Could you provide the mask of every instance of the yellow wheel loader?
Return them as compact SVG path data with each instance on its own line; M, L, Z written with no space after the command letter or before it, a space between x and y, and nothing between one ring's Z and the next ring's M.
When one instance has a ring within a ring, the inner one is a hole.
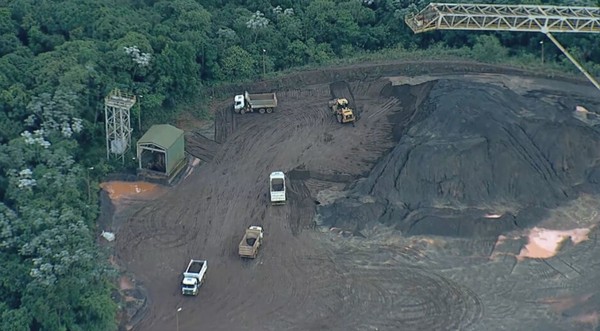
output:
M343 124L348 123L352 123L353 127L355 124L355 117L353 111L349 106L348 100L345 98L337 98L329 102L329 107L331 107L333 113L339 123Z

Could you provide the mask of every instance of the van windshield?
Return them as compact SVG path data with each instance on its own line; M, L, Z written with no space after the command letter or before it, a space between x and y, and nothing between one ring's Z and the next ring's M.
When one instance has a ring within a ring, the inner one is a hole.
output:
M284 189L284 180L280 178L275 178L277 179L272 179L271 184L271 190L274 191L283 191Z

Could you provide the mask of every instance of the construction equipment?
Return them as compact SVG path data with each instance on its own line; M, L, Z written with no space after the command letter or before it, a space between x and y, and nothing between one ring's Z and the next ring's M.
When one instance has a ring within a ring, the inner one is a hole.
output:
M207 260L197 260L191 259L186 270L183 274L182 287L182 295L191 295L196 296L200 287L204 282L205 274L207 270Z
M533 5L501 5L479 4L431 3L418 13L405 16L405 22L415 34L433 30L459 30L536 32L540 32L546 35L578 69L582 72L595 87L600 90L600 85L564 47L556 39L551 33L555 32L574 33L600 33L600 7L592 7Z
M250 226L246 231L239 245L239 256L243 258L256 258L260 247L262 243L264 233L262 227L258 226Z
M285 174L281 171L271 172L269 179L270 197L271 204L276 205L286 204L286 183Z
M234 98L234 112L241 114L257 111L261 114L268 113L272 113L275 108L277 107L278 101L275 93L250 94L246 91L243 95L236 95Z
M329 106L332 110L332 111L338 122L343 124L347 123L351 123L355 126L355 118L353 110L349 106L349 101L345 98L337 98L329 101Z

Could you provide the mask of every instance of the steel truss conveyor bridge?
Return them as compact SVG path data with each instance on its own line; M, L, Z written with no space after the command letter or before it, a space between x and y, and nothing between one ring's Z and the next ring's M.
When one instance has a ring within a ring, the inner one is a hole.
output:
M600 90L600 85L564 47L556 39L552 34L556 32L567 33L600 33L600 8L596 7L555 6L543 5L509 5L475 4L431 3L420 12L405 17L405 22L415 34L435 30L458 30L540 32L545 34L580 71Z

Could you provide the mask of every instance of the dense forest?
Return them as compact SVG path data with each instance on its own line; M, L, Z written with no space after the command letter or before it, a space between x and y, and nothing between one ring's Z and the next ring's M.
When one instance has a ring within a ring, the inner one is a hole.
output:
M108 0L0 0L0 215L0 330L70 330L103 331L116 329L119 303L113 300L115 271L109 265L106 253L97 247L97 181L108 172L121 170L122 164L107 161L105 154L103 99L114 87L142 96L142 107L133 108L134 116L143 109L143 127L172 120L182 106L197 110L196 116L202 116L204 108L198 107L207 89L220 84L256 79L300 67L326 65L342 60L361 61L377 55L381 59L398 59L412 51L431 56L440 56L458 49L462 55L485 61L504 62L522 58L523 63L539 63L541 35L517 33L480 33L450 32L413 35L403 22L403 16L425 6L429 1L413 0ZM597 71L600 58L599 39L583 34L558 37L587 67ZM572 66L552 47L546 47L546 65L573 70ZM571 4L575 1L494 1L498 3ZM595 1L578 3L597 6Z

